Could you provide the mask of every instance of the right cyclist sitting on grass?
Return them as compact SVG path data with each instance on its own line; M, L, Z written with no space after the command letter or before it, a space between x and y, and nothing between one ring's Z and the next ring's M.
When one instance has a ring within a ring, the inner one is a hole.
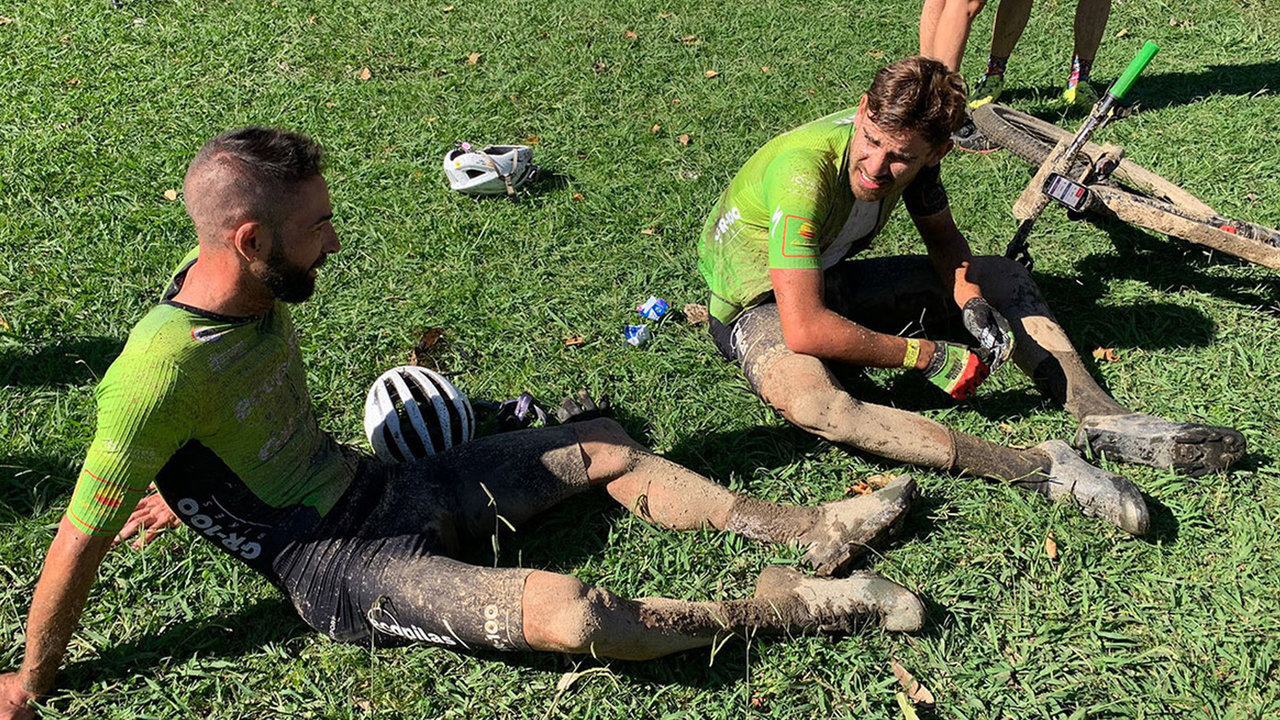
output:
M1060 439L1017 450L956 431L922 415L861 400L850 394L832 371L841 367L907 368L918 372L952 398L965 399L1008 358L1030 377L1044 394L1065 406L1080 422L1074 444L1114 460L1176 469L1194 476L1224 469L1244 454L1244 436L1229 428L1174 422L1130 410L1108 395L1091 377L1024 267L1002 257L975 257L954 222L940 177L940 161L952 147L950 136L965 119L964 80L937 61L915 55L881 69L857 106L798 127L767 142L737 173L706 220L699 244L699 267L710 288L711 334L722 356L741 367L752 390L794 424L830 440L897 461L1006 481L1051 498L1075 501L1086 514L1100 516L1132 534L1148 531L1146 500L1130 481L1090 465ZM856 259L884 227L900 198L922 238L926 255Z

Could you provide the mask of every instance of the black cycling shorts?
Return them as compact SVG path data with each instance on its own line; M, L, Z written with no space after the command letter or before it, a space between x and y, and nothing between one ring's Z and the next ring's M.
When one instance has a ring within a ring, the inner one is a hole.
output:
M337 506L308 535L291 543L272 563L274 579L312 628L343 642L389 644L418 640L458 648L527 649L522 624L522 596L529 569L481 567L450 558L466 547L489 546L492 534L509 522L514 525L588 487L585 463L573 425L506 433L479 439L411 465L389 466L366 459L351 486Z

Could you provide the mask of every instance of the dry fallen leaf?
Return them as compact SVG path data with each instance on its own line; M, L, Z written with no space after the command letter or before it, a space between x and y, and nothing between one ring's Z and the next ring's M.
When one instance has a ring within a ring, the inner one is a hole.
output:
M163 193L164 199L171 201L176 201L178 198L178 191L174 189L166 189Z
M367 81L371 79L372 75L371 70L367 67L365 67L358 73L357 78L362 81Z
M563 345L572 347L583 345L585 342L584 338L580 335L569 336L563 339Z
M447 13L451 12L455 9L455 5L448 5L443 8L443 12Z
M686 44L694 44L698 42L697 36L693 35L688 35L680 38L680 42Z
M72 86L78 86L80 83L80 79L72 77L74 78L69 78L65 81L67 85Z
M536 135L531 135L525 139L525 144L530 145L536 145L540 143L540 138Z
M860 495L868 495L874 492L874 489L868 483L860 481L856 483L846 486L845 491L845 496L850 496L855 494Z
M426 122L431 123L437 122L439 120L439 116L431 116L427 118L426 117Z
M1115 37L1117 38L1121 38L1129 36L1131 34L1129 28L1125 27L1116 32Z
M768 698L762 695L753 693L750 699L750 703L753 708L762 709L768 705Z
M11 331L11 326L7 320L0 316L0 330L5 331Z
M650 129L650 133L656 133L661 129L661 125L659 124L654 124Z
M1258 200L1258 194L1250 192L1245 195L1245 199L1252 202Z
M1092 355L1095 360L1111 363L1119 362L1120 358L1114 348L1097 348L1093 351Z
M690 325L697 325L709 322L709 313L708 308L704 305L693 303L688 303L683 306L683 313L686 319L686 323Z
M658 18L663 19L668 19L673 17L673 13L669 12L661 12L658 14Z
M583 201L585 198L582 193L575 193L570 197L575 201Z
M331 108L336 106L336 103L330 101L325 103L325 107L327 107Z
M765 65L767 66L761 66L760 70L761 69L762 73L767 73L771 70L770 66Z
M1059 556L1058 546L1052 533L1047 533L1044 543L1044 547L1046 554L1051 561L1056 561Z
M877 489L883 488L898 477L897 475L885 474L876 474L864 479L864 482Z
M12 19L8 17L0 16L0 26L6 25L12 22Z
M687 134L681 134L678 139L679 143L684 146L688 146L691 142L691 137Z
M886 52L879 50L872 50L867 53L871 56L878 59L882 59L886 57Z
M597 62L592 65L592 68L597 74L601 74L605 72L609 69L607 64L603 62Z
M656 229L652 228L645 228L641 230L639 234L652 236L657 234Z
M307 23L310 24L314 25L316 22L317 16L313 14L308 17Z
M1016 428L1009 423L1001 422L998 426L1000 430L1008 434L1013 434L1016 432Z
M895 676L904 689L908 698L914 703L924 708L933 708L935 704L935 699L932 693L926 686L915 679L913 675L900 664L895 661L891 661L890 666Z
M469 54L465 62L468 65L476 65L482 57L482 53L478 52L474 52Z
M625 38L634 39L639 38L636 32L630 31L626 31L624 34Z
M704 74L707 79L712 79L719 76L720 72L713 70L707 70Z
M437 346L443 338L444 329L439 327L426 329L410 352L410 365L434 367L435 363L430 357L434 350L440 350Z

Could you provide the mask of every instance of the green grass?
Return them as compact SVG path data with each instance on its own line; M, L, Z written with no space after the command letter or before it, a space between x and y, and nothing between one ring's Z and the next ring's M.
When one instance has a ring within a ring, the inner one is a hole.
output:
M239 124L280 124L310 133L326 145L343 252L327 267L320 294L296 313L320 422L341 439L359 442L362 393L380 370L403 361L421 328L447 327L446 366L473 397L504 398L526 389L551 400L584 384L613 393L631 431L661 452L734 488L767 498L810 503L839 497L851 477L895 467L834 448L786 426L753 397L736 371L717 360L703 331L668 322L638 351L619 339L633 306L655 292L678 304L704 301L693 245L705 211L750 152L779 131L854 103L880 64L915 50L919 3L783 2L770 3L437 1L215 2L31 0L0 5L0 177L0 361L0 668L20 661L22 624L39 565L93 432L93 386L160 289L166 272L195 241L179 203L164 200L204 138ZM307 631L268 584L181 531L146 550L109 556L46 717L777 717L899 718L888 660L897 658L935 690L946 718L1265 718L1280 715L1280 573L1275 532L1280 515L1280 316L1276 275L1126 228L1071 224L1051 210L1036 230L1037 278L1079 348L1117 347L1121 361L1092 368L1119 399L1142 410L1242 428L1252 453L1232 474L1195 480L1126 466L1155 508L1155 532L1141 541L1008 487L920 471L925 498L904 540L871 565L929 599L929 629L919 635L740 643L645 664L611 662L559 693L561 675L601 664L532 654L466 656L431 647L379 651L338 645ZM1279 26L1272 2L1191 0L1180 4L1117 2L1095 72L1112 79L1145 39L1164 48L1133 93L1147 110L1105 132L1140 162L1181 183L1223 212L1280 227ZM580 499L523 532L503 560L569 572L629 596L744 597L760 567L797 556L716 533L662 533L595 496ZM477 201L447 192L438 162L454 141L507 142L533 137L538 161L565 178L563 185L514 203ZM978 252L999 252L1015 226L1008 210L1029 174L1010 156L954 156L945 172L955 214ZM926 412L991 440L1023 445L1073 433L1072 420L1010 372L969 405ZM1069 52L1072 2L1040 1L1010 70L1012 104L1053 118ZM905 214L892 223L875 252L918 250ZM965 71L981 72L993 10L978 19ZM1042 549L1051 531L1063 553L1055 564ZM571 333L588 338L580 349L561 345Z

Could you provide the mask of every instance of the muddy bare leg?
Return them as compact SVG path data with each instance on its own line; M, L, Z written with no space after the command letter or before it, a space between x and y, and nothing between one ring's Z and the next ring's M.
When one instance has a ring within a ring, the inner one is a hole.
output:
M692 530L707 527L735 532L755 540L777 543L794 543L806 549L805 559L821 574L837 574L872 547L876 547L896 534L916 493L914 480L903 476L875 493L811 508L771 503L733 492L684 467L649 452L625 434L621 426L610 420L598 420L576 426L590 483L603 485L611 497L642 518L674 530Z
M912 631L923 625L923 605L910 591L871 573L859 573L856 577L840 580L807 578L791 571L782 578L766 569L755 597L739 601L697 602L663 598L625 599L601 588L588 586L569 576L540 572L531 573L526 583L522 602L525 640L532 649L580 653L640 661L710 644L727 635L775 635L814 632L849 632L862 627L879 626L889 630Z
M983 288L983 294L990 303L1009 320L1016 338L1013 360L1035 383L1044 394L1062 405L1077 418L1089 415L1111 415L1131 412L1108 395L1090 375L1025 268L1017 262L999 257L980 257L973 260L968 276Z
M954 431L934 421L914 413L860 401L849 394L820 359L808 355L790 354L775 361L762 377L759 390L761 397L791 422L822 437L880 456L925 467L951 471L961 471L1010 482L1027 477L1047 467L1048 458L1038 451L1019 451Z
M1120 461L1173 469L1195 476L1225 469L1245 454L1247 442L1239 432L1226 427L1174 422L1128 409L1109 396L1091 377L1023 266L1003 258L975 258L971 272L993 306L1007 317L1016 336L1015 361L1047 396L1060 403L1081 422L1074 444Z

